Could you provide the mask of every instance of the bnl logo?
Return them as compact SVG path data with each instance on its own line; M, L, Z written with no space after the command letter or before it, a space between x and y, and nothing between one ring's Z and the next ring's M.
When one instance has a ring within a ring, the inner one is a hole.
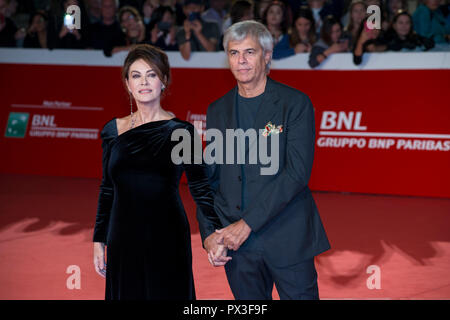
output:
M64 18L64 25L70 30L77 29L81 29L81 14L80 7L76 5L70 5L67 9Z
M11 112L9 115L8 121L5 134L5 137L16 138L24 138L26 133L27 126L29 117L29 113L23 113Z

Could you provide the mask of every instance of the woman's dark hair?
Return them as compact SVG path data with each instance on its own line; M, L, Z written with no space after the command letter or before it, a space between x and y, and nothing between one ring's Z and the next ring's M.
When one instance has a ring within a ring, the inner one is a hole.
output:
M252 2L245 0L241 0L237 1L231 6L230 11L231 24L233 24L237 22L240 22L243 17L247 15L247 13L252 11L253 7L253 6Z
M125 81L128 80L130 68L132 64L136 61L141 59L145 61L149 65L150 65L166 88L167 88L170 82L170 67L167 55L160 48L147 44L137 44L132 47L127 56L124 63L122 70L122 79L125 85Z
M165 13L168 12L174 17L175 13L175 12L171 7L167 6L159 6L159 7L155 9L151 17L150 24L149 23L149 28L151 31L154 27L156 25L160 22L161 22L163 18Z
M308 40L310 44L312 44L316 42L315 20L314 20L312 12L307 6L302 6L296 13L294 16L292 24L292 32L290 38L290 44L293 48L294 47L299 43L301 42L300 36L297 31L296 26L296 22L299 18L303 18L308 20L310 23L310 29L308 33Z
M282 20L280 26L281 30L283 34L287 33L288 28L289 24L288 17L288 12L286 6L283 2L279 1L272 1L267 7L264 12L263 15L262 19L262 23L267 26L267 15L269 11L272 6L279 6L282 10Z
M353 8L357 5L363 5L366 12L367 6L363 0L355 0L357 1L352 1L350 5L348 10L349 16L349 22L345 29L346 31L351 32L355 27L351 15ZM359 27L358 25L357 27Z
M341 22L331 15L328 15L323 21L323 23L321 29L321 38L328 46L332 45L332 41L331 36L332 27L336 24L338 24L342 31L342 26Z

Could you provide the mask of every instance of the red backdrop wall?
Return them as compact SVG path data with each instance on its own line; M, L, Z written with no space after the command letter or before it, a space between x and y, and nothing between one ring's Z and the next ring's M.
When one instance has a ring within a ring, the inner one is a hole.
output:
M309 94L316 111L316 149L314 166L310 186L314 190L320 190L441 197L450 198L450 70L368 70L348 71L326 70L271 70L270 77ZM14 173L90 177L101 177L101 149L99 132L105 122L115 117L122 117L129 113L129 102L120 77L120 67L13 64L1 64L0 91L1 95L0 116L3 133L0 138L1 152L0 163L1 173ZM208 104L224 94L235 85L231 72L225 69L172 68L172 85L162 103L164 108L175 113L178 118L192 120L205 114ZM26 117L26 130L22 137L20 132L12 132L12 122L18 114ZM359 141L360 146L338 146L345 141Z

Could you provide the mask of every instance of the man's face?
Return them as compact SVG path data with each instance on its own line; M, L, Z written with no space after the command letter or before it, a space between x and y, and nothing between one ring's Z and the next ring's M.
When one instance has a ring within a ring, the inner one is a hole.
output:
M263 77L266 73L266 65L270 62L271 56L271 52L267 52L264 54L261 46L258 41L249 36L241 41L230 41L228 44L228 50L227 52L228 60L231 71L238 82L247 84L251 83L255 83Z

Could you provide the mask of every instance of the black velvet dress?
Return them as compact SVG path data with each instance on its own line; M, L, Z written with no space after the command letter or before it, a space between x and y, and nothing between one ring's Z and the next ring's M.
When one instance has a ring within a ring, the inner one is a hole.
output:
M195 290L193 281L190 230L185 211L178 191L180 178L185 170L191 194L199 208L198 213L218 228L222 227L214 211L213 194L208 182L207 169L204 164L175 164L171 158L172 148L180 142L171 140L171 133L178 128L186 129L192 137L192 147L195 127L188 122L174 118L169 120L163 120L146 123L118 135L115 119L107 122L101 132L103 155L103 176L99 194L98 205L93 241L107 244L106 293L105 298L109 300L114 299L191 300L195 299Z

